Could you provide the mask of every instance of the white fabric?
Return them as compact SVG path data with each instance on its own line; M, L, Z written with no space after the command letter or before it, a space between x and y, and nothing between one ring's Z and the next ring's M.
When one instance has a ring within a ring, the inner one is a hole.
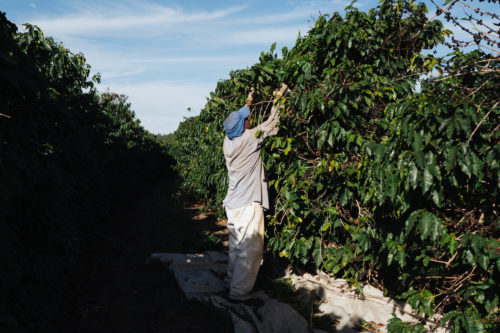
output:
M416 323L425 320L426 332L444 333L448 331L444 328L437 328L437 324L441 321L441 316L435 313L430 319L414 314L409 304L404 305L399 301L384 296L384 292L372 286L368 285L364 285L362 295L352 288L345 279L338 279L330 276L322 272L317 272L316 276L308 273L302 275L298 275L288 271L285 277L290 279L295 289L300 290L305 300L310 301L312 298L311 293L321 299L319 307L319 311L323 314L328 315L334 320L337 331L349 333L359 332L359 323L363 322L379 324L377 328L377 332L387 332L388 321L393 317L393 313L404 321Z
M264 217L263 208L258 202L253 202L243 207L235 209L226 209L228 220L227 225L230 232L229 239L229 253L227 281L230 289L229 297L233 299L247 299L253 288L261 264L262 258L264 239Z
M269 118L263 123L252 129L245 130L242 135L231 139L226 136L223 145L224 156L225 156L229 182L227 194L223 202L224 206L230 209L234 209L242 207L254 201L259 202L265 209L269 209L268 186L262 161L260 157L260 147L263 140L270 135L276 135L278 131L279 111L282 107L280 104L272 108Z

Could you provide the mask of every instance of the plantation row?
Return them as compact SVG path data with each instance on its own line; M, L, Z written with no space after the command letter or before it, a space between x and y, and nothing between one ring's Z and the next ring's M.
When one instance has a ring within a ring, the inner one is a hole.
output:
M2 269L0 276L0 332L32 332L54 331L72 310L72 281L79 256L85 247L85 237L94 230L97 223L105 223L104 217L131 192L149 179L168 172L170 159L155 137L142 128L124 97L110 93L98 94L94 85L99 78L89 78L90 67L82 54L73 54L51 38L46 38L38 28L27 24L25 33L18 33L15 25L0 12L0 261Z
M364 282L384 288L389 296L406 301L418 312L427 316L443 314L442 324L458 332L496 331L499 323L500 242L498 205L500 164L499 117L500 62L489 54L477 50L466 53L457 47L449 57L436 58L430 50L442 45L449 33L438 20L429 21L425 5L403 0L383 2L376 8L364 13L349 5L344 14L320 15L307 35L299 36L293 49L283 48L280 58L273 48L261 54L260 61L249 69L231 71L229 79L220 81L199 115L185 120L170 139L170 151L177 163L176 169L183 178L182 188L194 196L205 200L222 215L221 203L227 188L227 175L222 148L224 133L222 122L230 112L242 106L251 87L256 87L257 97L251 117L254 126L268 115L273 91L284 81L292 90L282 101L285 105L278 135L264 141L263 156L275 207L268 212L267 248L276 254L312 269L317 268L347 280L359 291ZM424 331L421 325L412 326L395 318L390 325L392 331Z

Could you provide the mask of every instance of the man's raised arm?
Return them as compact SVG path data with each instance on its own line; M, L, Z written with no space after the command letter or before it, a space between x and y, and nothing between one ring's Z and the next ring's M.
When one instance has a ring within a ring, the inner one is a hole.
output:
M262 132L260 139L264 139L268 136L276 135L278 133L279 127L277 126L279 121L279 112L284 106L278 102L280 98L288 92L288 88L286 84L283 83L280 89L276 92L272 107L271 112L267 120L255 127L254 129Z

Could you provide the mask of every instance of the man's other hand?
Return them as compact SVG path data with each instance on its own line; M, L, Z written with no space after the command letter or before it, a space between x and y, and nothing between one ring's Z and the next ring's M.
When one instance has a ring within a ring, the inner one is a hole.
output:
M282 83L282 85L280 89L276 91L275 92L275 101L279 99L288 92L288 86L284 83Z
M249 93L247 98L246 105L248 106L252 105L253 101L253 95L255 91L256 90L252 87Z

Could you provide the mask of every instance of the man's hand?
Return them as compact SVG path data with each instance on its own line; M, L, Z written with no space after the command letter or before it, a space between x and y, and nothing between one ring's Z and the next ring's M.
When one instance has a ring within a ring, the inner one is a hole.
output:
M277 101L279 99L288 92L288 86L284 83L282 83L282 85L280 89L276 91L275 92L275 99L273 100Z
M246 105L248 106L252 105L253 99L253 95L255 91L256 90L252 87L249 93L247 98Z

